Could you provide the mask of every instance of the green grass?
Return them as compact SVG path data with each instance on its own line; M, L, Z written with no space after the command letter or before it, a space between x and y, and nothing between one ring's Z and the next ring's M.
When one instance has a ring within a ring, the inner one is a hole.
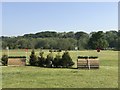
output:
M98 54L96 51L92 51L69 51L72 58L75 63L74 67L72 68L76 68L76 63L77 57L78 55L82 55L87 56L85 55L92 56L99 56L100 65L100 69L93 69L89 70L83 69L74 69L56 68L44 68L28 66L18 67L13 67L7 66L9 67L3 66L2 69L2 87L5 88L117 88L118 86L118 52L116 51L102 51ZM15 56L19 55L22 56L27 54L23 51L25 50L11 50L10 52L10 56L16 55ZM46 49L45 54L45 58L48 53L49 53ZM39 54L39 50L36 50L36 54L38 55ZM31 51L32 50L29 50L28 55L28 59ZM8 52L4 51L3 50L3 54ZM55 57L55 55L57 53L53 53ZM62 51L61 54L63 53Z

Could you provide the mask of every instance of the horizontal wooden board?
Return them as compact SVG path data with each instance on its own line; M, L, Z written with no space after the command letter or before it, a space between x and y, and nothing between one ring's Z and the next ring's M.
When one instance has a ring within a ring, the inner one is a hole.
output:
M99 68L99 59L97 58L95 59L78 59L77 62L77 68L90 68L88 67L93 68Z

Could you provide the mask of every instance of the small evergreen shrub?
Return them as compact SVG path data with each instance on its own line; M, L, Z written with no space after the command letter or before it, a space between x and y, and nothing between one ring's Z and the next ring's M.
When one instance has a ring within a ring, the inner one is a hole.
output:
M54 59L53 62L54 67L57 67L61 66L61 62L60 64L61 59L61 55L58 53Z
M68 52L67 51L65 52L64 53L62 56L61 62L60 62L62 66L67 68L73 66L74 64L74 63L71 58Z
M38 61L38 66L43 67L44 67L45 63L45 58L43 56L44 52L41 51L39 54Z
M31 66L35 66L46 67L50 68L53 67L62 67L66 68L71 67L75 64L74 63L71 58L68 52L67 51L63 53L65 54L62 55L62 58L59 52L58 53L54 59L53 56L52 52L47 55L47 58L44 58L43 54L45 53L41 51L42 52L40 52L38 57L37 58L33 49L30 56L30 58L29 62Z
M37 58L35 54L35 51L33 49L30 56L29 64L32 66L37 66Z
M48 67L52 67L52 63L54 59L52 53L51 53L49 55L48 53L45 63L47 68Z
M4 54L3 56L2 54L1 62L3 66L6 66L8 61L8 56Z

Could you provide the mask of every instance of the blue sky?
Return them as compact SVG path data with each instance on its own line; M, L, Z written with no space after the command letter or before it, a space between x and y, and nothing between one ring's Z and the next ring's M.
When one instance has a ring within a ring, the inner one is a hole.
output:
M40 2L21 2L17 3L13 2L4 2L6 3L2 3L2 23L3 28L2 35L13 36L22 35L28 33L34 33L44 31L51 31L62 32L67 31L65 32L74 31L74 32L81 31L88 32L88 33L93 31L104 30L102 31L117 29L118 25L118 3L116 2L80 2L72 3L74 2L69 3L71 2L64 3L66 2L48 2L44 3Z

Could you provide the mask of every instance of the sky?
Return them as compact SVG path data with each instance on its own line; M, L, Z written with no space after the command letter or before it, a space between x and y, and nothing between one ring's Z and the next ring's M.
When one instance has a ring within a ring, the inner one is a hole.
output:
M118 3L116 2L18 2L3 2L2 5L2 35L5 36L15 36L27 34L31 33L35 33L45 31L68 32L71 31L77 32L78 31L83 31L88 33L94 31L98 31L103 30L101 31L117 30L118 28Z

